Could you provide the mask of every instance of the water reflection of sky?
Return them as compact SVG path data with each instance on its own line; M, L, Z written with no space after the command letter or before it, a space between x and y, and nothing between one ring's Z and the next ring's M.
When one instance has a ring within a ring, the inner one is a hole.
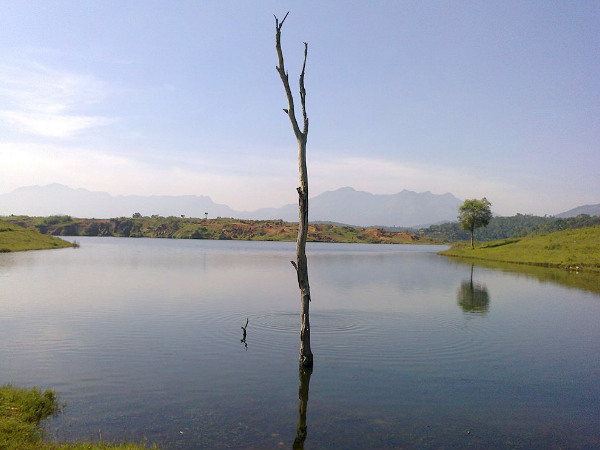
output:
M272 448L293 442L297 420L299 297L295 272L289 261L294 258L294 244L94 238L77 238L82 248L0 255L0 381L56 388L69 405L65 413L53 421L56 437L87 439L102 428L105 439L149 439L170 448L213 447L227 439L228 446ZM600 364L595 356L600 350L600 302L597 294L486 267L467 265L436 255L429 246L309 245L309 271L312 295L311 318L316 366L310 382L307 447L326 448L371 448L446 446L506 447L507 441L544 448L551 444L583 448L597 446L598 417ZM486 313L465 310L460 292L471 287L487 293ZM240 342L247 317L247 348ZM565 432L574 423L578 423L578 434Z

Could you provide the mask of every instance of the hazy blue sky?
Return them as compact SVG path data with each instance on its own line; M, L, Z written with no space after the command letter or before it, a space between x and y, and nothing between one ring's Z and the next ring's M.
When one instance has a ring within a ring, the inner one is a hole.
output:
M290 81L296 93L304 40L309 43L306 82L309 120L308 159L311 196L346 185L382 195L406 190L451 193L461 198L488 197L496 214L511 215L517 213L554 214L585 203L600 203L600 1L363 1L201 0L193 1L0 1L0 194L21 186L55 183L118 194L208 195L218 203L245 210L296 202L297 177L296 144L288 119L282 111L287 102L275 67L274 16L291 12L284 25L282 39Z

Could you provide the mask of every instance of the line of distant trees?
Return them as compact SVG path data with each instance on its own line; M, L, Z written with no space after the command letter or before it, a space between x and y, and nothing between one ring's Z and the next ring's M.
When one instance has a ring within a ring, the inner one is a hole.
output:
M96 230L92 228L103 226L114 234L121 236L145 236L143 224L147 223L154 233L171 229L175 232L188 224L193 223L200 227L205 225L205 219L188 219L176 217L163 217L155 215L151 217L125 217L99 220L89 219L76 219L66 215L57 215L48 217L38 217L18 216L6 217L4 220L26 227L36 227L43 233L51 233L61 235L109 235L107 230ZM564 230L600 225L600 216L590 216L585 214L569 218L557 218L550 216L539 216L519 214L509 217L493 217L487 227L475 229L475 239L480 242L484 242L501 239L515 238ZM448 243L460 241L466 241L470 239L470 232L462 229L458 221L430 226L419 230L384 227L380 229L388 231L403 231L424 238ZM190 238L218 239L218 235L211 234L205 228L201 228ZM347 232L355 227L339 225L338 229ZM272 221L274 227L283 226L283 221ZM215 227L215 232L219 232Z
M493 217L486 227L475 230L475 239L480 242L548 233L569 229L600 225L600 216L590 216L586 214L568 218L557 218L550 216L538 216L522 214L508 217ZM471 239L469 231L462 230L458 222L451 222L442 224L429 226L418 231L418 235L446 242L453 242Z

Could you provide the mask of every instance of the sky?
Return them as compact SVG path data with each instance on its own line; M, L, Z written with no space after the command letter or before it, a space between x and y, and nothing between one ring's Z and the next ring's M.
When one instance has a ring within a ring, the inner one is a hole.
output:
M393 194L404 190L453 194L461 199L488 197L496 214L556 214L581 205L600 203L600 3L596 0L560 1L441 1L267 0L139 1L87 0L57 1L0 0L0 194L25 186L55 183L118 195L203 195L240 211L297 202L298 171L296 142L288 117L281 111L288 106L276 68L275 19L289 13L282 30L282 45L290 83L299 105L298 83L305 41L309 45L305 79L309 123L307 154L310 196L347 186L377 194Z

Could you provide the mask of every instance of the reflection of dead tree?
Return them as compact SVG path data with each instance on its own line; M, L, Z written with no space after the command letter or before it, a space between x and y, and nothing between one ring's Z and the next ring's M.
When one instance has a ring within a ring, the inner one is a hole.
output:
M299 224L296 249L296 261L292 263L296 269L298 282L301 295L301 332L300 365L307 367L313 366L313 357L310 344L309 303L311 299L308 276L307 260L305 251L308 229L308 181L306 159L306 146L309 122L306 111L306 93L304 83L304 78L307 56L308 43L304 42L304 59L299 79L301 104L303 120L303 126L301 130L295 117L294 100L289 83L288 76L284 66L284 59L281 44L281 28L289 13L289 11L280 23L275 15L276 25L276 48L278 59L278 65L276 69L282 81L288 102L288 108L283 110L289 118L298 144L298 160L300 180L300 185L297 189L299 200Z
M249 321L247 317L246 325L241 327L241 328L243 332L243 338L241 339L241 343L243 343L247 351L247 344L246 340L247 334L247 328Z
M304 442L307 436L307 408L309 392L309 385L312 372L312 368L300 366L299 373L299 386L298 395L299 399L298 406L298 415L297 434L293 444L293 450L304 450Z

